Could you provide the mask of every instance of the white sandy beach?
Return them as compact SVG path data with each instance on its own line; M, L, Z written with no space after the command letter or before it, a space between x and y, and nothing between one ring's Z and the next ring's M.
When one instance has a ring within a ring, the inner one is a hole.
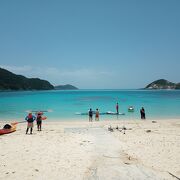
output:
M154 120L157 122L152 124L152 120L143 121L139 120L127 121L119 120L119 121L83 122L43 122L43 128L41 132L37 131L36 126L32 135L25 135L26 124L18 124L16 132L9 134L0 136L0 179L4 180L8 180L12 179L17 180L44 180L48 179L55 180L64 179L68 180L73 179L81 180L92 179L106 180L113 179L131 180L132 179L138 180L151 179L176 179L173 175L180 177L180 120ZM107 131L110 124L113 128L126 126L127 130L121 132L115 129L113 132ZM4 126L4 122L0 122L0 127ZM146 131L151 129L151 133Z

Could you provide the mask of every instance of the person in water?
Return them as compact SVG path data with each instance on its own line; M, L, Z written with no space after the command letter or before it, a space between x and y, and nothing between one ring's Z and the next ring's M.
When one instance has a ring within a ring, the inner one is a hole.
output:
M98 121L99 121L99 111L100 110L96 109L95 120Z
M33 123L36 119L36 117L31 114L33 113L29 113L28 116L27 115L25 119L27 122L27 126L26 135L28 132L30 128L30 134L32 134L33 128Z
M119 106L117 102L116 107L116 113L119 114Z
M146 119L145 114L145 109L142 107L140 111L141 117L141 119Z
M89 114L89 122L92 122L93 118L93 112L91 108L90 107Z
M39 131L41 131L42 121L42 114L43 113L39 112L38 111L36 119L37 125L38 132Z

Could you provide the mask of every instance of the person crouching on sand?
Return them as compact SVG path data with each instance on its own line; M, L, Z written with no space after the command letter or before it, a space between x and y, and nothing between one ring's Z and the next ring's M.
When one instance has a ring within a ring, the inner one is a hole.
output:
M38 132L39 131L41 131L42 119L42 114L43 113L39 112L38 111L36 119L37 125Z
M33 123L36 119L36 117L31 114L33 113L29 113L28 116L27 115L25 119L27 122L27 128L26 133L27 135L29 128L30 130L30 134L32 134L33 128Z
M95 120L98 121L99 121L99 111L100 110L96 109Z

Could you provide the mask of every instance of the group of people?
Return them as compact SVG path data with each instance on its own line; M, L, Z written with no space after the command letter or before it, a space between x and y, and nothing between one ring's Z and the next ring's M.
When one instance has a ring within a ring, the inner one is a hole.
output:
M95 114L95 121L99 121L99 110L97 108L95 112L91 110L93 109L90 108L89 112L88 116L89 114L89 122L92 122L93 120L93 114Z
M34 116L31 112L27 115L29 116L26 116L25 120L27 121L27 126L26 133L27 135L30 128L30 134L32 134L33 128L33 124L36 119L37 125L38 132L39 131L41 131L42 123L42 114L44 113L40 112L36 113L36 116ZM89 118L89 122L92 122L93 120L93 116L95 113L95 121L99 121L99 118L100 114L98 109L95 110L97 111L93 111L90 107L89 113L88 111ZM140 109L141 119L146 119L145 113L145 109L143 107ZM119 114L119 106L117 102L116 107L116 113Z
M100 114L98 109L96 109L95 113L90 107L89 113L88 111L89 118L89 122L92 122L93 120L93 114L95 114L95 120L98 121L99 121L99 116ZM141 119L146 119L145 113L145 109L143 107L140 109ZM116 110L117 116L119 113L119 105L120 104L116 103Z
M30 128L30 134L32 134L34 123L35 119L37 123L37 127L38 131L41 131L42 119L42 114L44 113L41 112L36 113L36 116L35 116L31 113L28 114L28 117L27 115L25 119L27 122L27 126L26 133L27 135Z

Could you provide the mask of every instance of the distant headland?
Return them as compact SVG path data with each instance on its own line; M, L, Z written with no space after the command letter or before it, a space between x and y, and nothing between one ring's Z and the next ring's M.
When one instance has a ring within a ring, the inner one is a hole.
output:
M68 84L66 85L59 85L54 87L56 91L57 90L78 90L78 88L72 85Z
M66 90L77 89L77 88L71 85L57 86L54 87L51 83L46 80L44 80L37 78L28 78L24 76L20 75L17 75L5 69L1 68L0 69L0 91L12 91L37 90L52 90L56 89L61 90Z
M164 79L161 79L157 80L151 83L144 88L147 89L175 89L173 90L177 89L180 89L180 83L174 83Z

